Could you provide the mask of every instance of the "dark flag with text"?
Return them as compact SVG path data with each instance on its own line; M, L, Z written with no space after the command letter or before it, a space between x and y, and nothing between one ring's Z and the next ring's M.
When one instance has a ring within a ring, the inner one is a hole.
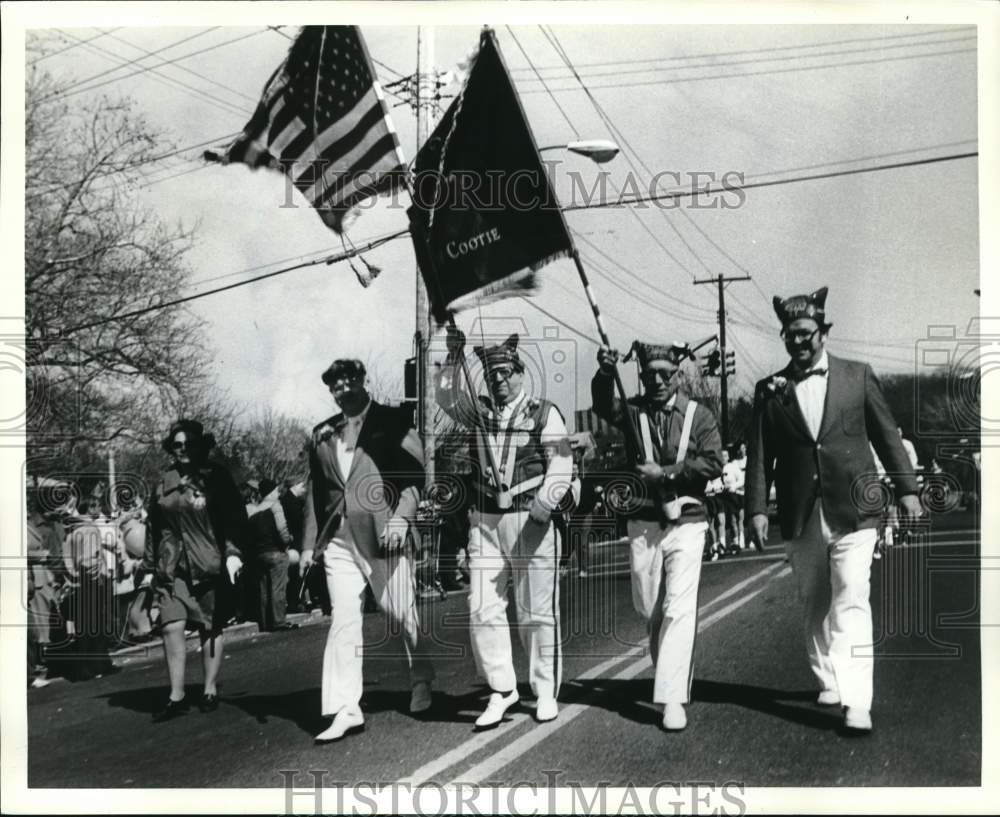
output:
M492 299L522 294L534 287L534 272L550 261L569 254L573 248L563 216L540 159L537 147L491 29L484 32L464 87L419 152L415 166L412 207L408 211L418 263L427 287L435 320L445 322L448 313Z
M240 162L253 168L266 167L284 172L334 232L343 233L347 213L366 198L387 192L405 180L405 163L396 133L386 107L381 89L375 77L360 30L354 26L305 26L294 41L285 60L270 78L255 112L242 132L224 152L205 151L205 159L226 164Z

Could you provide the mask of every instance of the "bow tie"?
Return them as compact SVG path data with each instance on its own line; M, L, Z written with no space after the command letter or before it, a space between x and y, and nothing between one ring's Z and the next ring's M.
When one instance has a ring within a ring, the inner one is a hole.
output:
M792 379L797 382L801 382L813 375L822 376L827 375L828 370L825 368L812 368L805 371L792 370Z

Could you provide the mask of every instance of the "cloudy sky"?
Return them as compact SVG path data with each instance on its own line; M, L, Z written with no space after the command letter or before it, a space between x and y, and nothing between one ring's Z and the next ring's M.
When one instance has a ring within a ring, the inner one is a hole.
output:
M625 149L606 169L609 198L630 177L645 186L654 173L671 172L690 188L690 173L743 173L748 181L777 180L977 152L977 31L966 24L768 25L570 24L552 15L540 25L492 23L539 145L556 145L573 139L613 138ZM730 347L736 351L736 394L785 362L770 298L830 286L831 351L870 362L881 373L912 370L930 325L957 325L960 336L978 309L978 161L966 158L751 189L738 208L614 209L575 210L568 215L615 345L624 349L637 337L648 341L697 340L715 333L716 289L692 281L721 274L753 277L727 289ZM296 26L115 26L114 21L64 27L54 20L48 34L70 48L45 60L49 71L78 83L71 98L83 104L98 94L126 94L185 151L153 167L138 199L168 220L199 224L191 262L195 292L341 249L340 241L299 198L285 208L285 184L278 174L204 165L199 157L206 143L222 145L247 122L267 78L284 56ZM267 405L306 419L325 416L331 405L318 374L337 355L372 359L383 376L397 376L412 348L416 265L408 237L366 254L384 272L369 289L361 289L347 264L314 266L193 302L191 308L208 322L219 383L247 405ZM588 406L597 332L571 262L559 261L542 271L543 291L531 301L511 300L461 314L459 321L475 338L519 330L544 363L547 392L567 413ZM417 70L417 27L363 24L362 30L383 84ZM443 71L453 70L478 41L479 24L433 28L434 63ZM383 202L365 212L349 232L355 244L407 227L404 209ZM590 188L599 169L583 157L546 153L560 159L552 179L564 203L574 196L573 178ZM415 120L408 104L391 108L408 159L415 151ZM598 105L566 67L555 46L560 44Z

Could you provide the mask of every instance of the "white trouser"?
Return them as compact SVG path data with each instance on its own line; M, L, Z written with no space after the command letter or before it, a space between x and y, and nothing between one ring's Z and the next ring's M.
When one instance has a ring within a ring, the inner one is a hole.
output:
M332 608L331 624L324 653L322 684L322 713L330 717L344 708L358 709L362 695L363 631L363 609L365 585L370 584L377 603L388 617L387 634L401 634L412 684L433 679L434 675L428 656L430 641L420 636L411 559L406 555L395 555L390 558L373 558L361 552L353 543L334 538L324 552L325 571Z
M513 579L518 627L523 646L529 658L529 682L535 696L557 696L561 678L561 658L559 624L558 567L558 544L552 523L542 525L531 520L527 511L498 514L477 512L472 513L468 552L470 571L470 633L473 652L479 673L493 690L505 692L516 688L507 606L508 583Z
M697 623L698 589L704 546L708 522L670 524L663 530L656 521L629 519L628 525L631 553L632 596L635 608L648 622L651 657L655 668L654 703L688 703L693 672L693 654Z
M820 507L817 503L800 537L786 542L786 551L797 579L799 595L804 605L806 647L810 665L822 689L838 692L842 705L870 710L873 696L873 661L871 654L873 627L870 603L870 570L877 533L876 528L867 528L843 535L834 533L823 523Z

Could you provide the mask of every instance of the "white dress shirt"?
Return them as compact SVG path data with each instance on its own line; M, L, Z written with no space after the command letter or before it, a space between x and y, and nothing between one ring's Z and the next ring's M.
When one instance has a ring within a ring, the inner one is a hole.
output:
M814 440L818 438L819 432L822 424L825 401L827 391L829 362L827 353L824 349L818 360L807 371L815 369L826 369L822 375L812 375L794 384L795 392L803 415Z
M335 453L338 465L345 480L349 475L353 461L354 453L363 424L371 404L370 399L364 409L356 416L346 418L347 422L336 436L335 441Z

